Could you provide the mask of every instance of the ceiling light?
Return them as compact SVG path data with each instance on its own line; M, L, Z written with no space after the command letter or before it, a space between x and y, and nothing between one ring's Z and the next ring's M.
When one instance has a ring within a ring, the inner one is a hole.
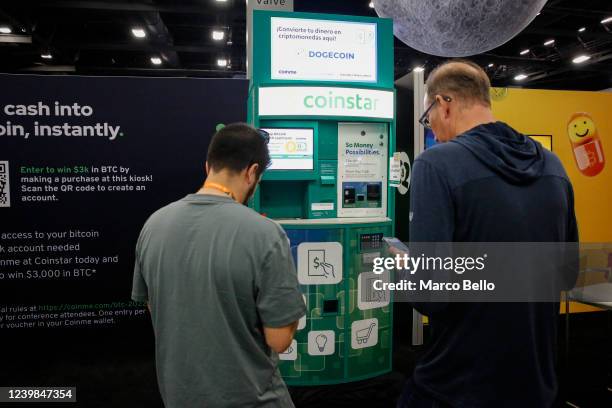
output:
M424 70L424 68L420 66L417 66L413 68L413 71L416 72L423 72Z
M11 28L7 26L0 26L0 33L3 34L11 34L12 32Z
M227 67L228 63L229 62L225 59L218 59L217 61L217 65L220 67Z
M227 0L216 0L216 2L227 2Z
M527 78L528 76L525 74L519 74L514 77L514 80L519 81L521 81Z
M132 31L133 36L137 38L145 38L146 36L146 32L144 29L140 28L132 28L131 33Z
M545 46L550 46L554 45L555 41L554 39L551 39L545 42L544 43Z
M601 22L601 24L606 24L612 22L612 17L608 17L604 19Z
M161 65L162 63L162 59L159 57L151 57L150 59L153 64L156 65Z
M588 55L580 55L576 57L571 61L575 64L579 64L584 62L590 59L591 57Z
M494 65L495 64L491 63L489 64L488 65L489 69L490 68L494 67Z
M52 59L53 57L51 53L42 53L41 56L41 58L46 59Z
M583 32L587 29L584 27L582 27L578 29L578 32Z
M213 40L219 41L223 40L225 36L225 32L224 31L214 30L212 32L212 36Z
M374 8L374 6L373 2L370 2L369 5L370 8Z
M521 50L520 55L525 55L529 53L531 51L528 49L526 49L522 51Z

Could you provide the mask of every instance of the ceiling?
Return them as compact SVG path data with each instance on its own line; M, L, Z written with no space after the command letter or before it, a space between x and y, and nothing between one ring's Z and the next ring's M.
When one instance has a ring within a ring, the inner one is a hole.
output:
M20 73L219 77L244 77L246 68L246 21L244 0L128 0L3 0L0 4L0 29L9 28L12 33L0 35L0 72ZM604 18L612 16L612 0L549 0L539 16L518 36L498 48L470 58L485 68L496 86L519 86L554 89L597 90L612 88L612 23L602 24ZM294 0L296 11L375 16L375 11L369 7L369 0ZM395 39L395 75L400 77L418 66L430 70L443 60L412 49ZM590 56L590 60L579 65L572 62L575 57L582 54ZM223 31L223 40L213 40L212 30ZM145 38L136 38L132 32L134 28L143 29ZM520 74L528 75L522 81L514 79ZM553 45L543 45L550 39L555 40ZM219 66L219 60L226 61L226 66ZM519 53L528 48L529 53Z

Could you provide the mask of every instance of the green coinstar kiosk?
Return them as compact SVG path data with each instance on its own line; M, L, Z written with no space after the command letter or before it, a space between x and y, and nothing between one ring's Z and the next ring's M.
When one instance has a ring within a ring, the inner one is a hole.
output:
M382 255L382 237L394 234L394 187L390 186L389 169L395 146L393 37L391 20L387 19L320 14L255 11L253 16L254 54L249 101L249 122L270 133L269 148L273 163L264 176L251 205L255 210L279 222L288 234L301 288L308 311L307 316L300 320L294 343L283 353L279 354L281 372L288 385L308 385L331 384L365 379L390 372L392 361L392 306L390 292L374 290L372 282L376 279L390 280L388 275L375 275L372 271L373 259Z

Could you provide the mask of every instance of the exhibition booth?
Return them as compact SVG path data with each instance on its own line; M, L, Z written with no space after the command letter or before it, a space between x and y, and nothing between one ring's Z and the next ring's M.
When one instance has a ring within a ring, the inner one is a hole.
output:
M396 399L411 363L427 344L429 323L407 303L395 303L391 291L372 289L373 280L392 281L389 271L379 276L372 271L373 260L388 253L388 237L408 243L411 163L433 143L433 135L420 126L417 119L423 114L424 74L416 71L396 80L393 21L387 18L256 10L253 15L251 79L218 79L139 77L0 75L0 331L3 367L0 386L71 386L83 406L113 406L118 398L133 406L160 406L156 382L153 333L146 304L130 300L135 244L143 224L154 211L200 188L205 177L204 162L211 136L226 124L244 121L268 133L271 163L248 207L278 222L287 234L307 312L299 321L291 347L278 355L280 371L298 406L361 406L354 396L386 406ZM612 157L612 93L508 88L492 88L493 114L558 155L573 185L581 244L580 279L575 289L564 294L560 303L562 387L581 377L602 388L609 387L609 360L596 372L584 373L571 354L584 362L588 333L607 319L612 303L612 173L605 159Z

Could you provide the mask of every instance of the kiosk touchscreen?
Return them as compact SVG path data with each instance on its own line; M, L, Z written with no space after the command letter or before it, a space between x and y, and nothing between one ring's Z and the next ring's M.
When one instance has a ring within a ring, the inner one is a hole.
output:
M314 129L310 128L301 129L297 128L291 129L270 128L264 129L270 136L268 147L272 162L268 170L314 170Z
M372 281L382 277L372 273L372 260L382 255L383 237L393 236L394 188L389 186L389 164L395 148L393 43L392 22L387 19L331 15L254 11L254 64L249 100L249 121L270 134L269 147L272 163L265 173L251 204L254 209L280 223L288 235L301 289L308 311L307 316L301 319L292 345L279 356L281 373L289 385L331 384L369 378L391 371L392 308L390 292L372 290Z

